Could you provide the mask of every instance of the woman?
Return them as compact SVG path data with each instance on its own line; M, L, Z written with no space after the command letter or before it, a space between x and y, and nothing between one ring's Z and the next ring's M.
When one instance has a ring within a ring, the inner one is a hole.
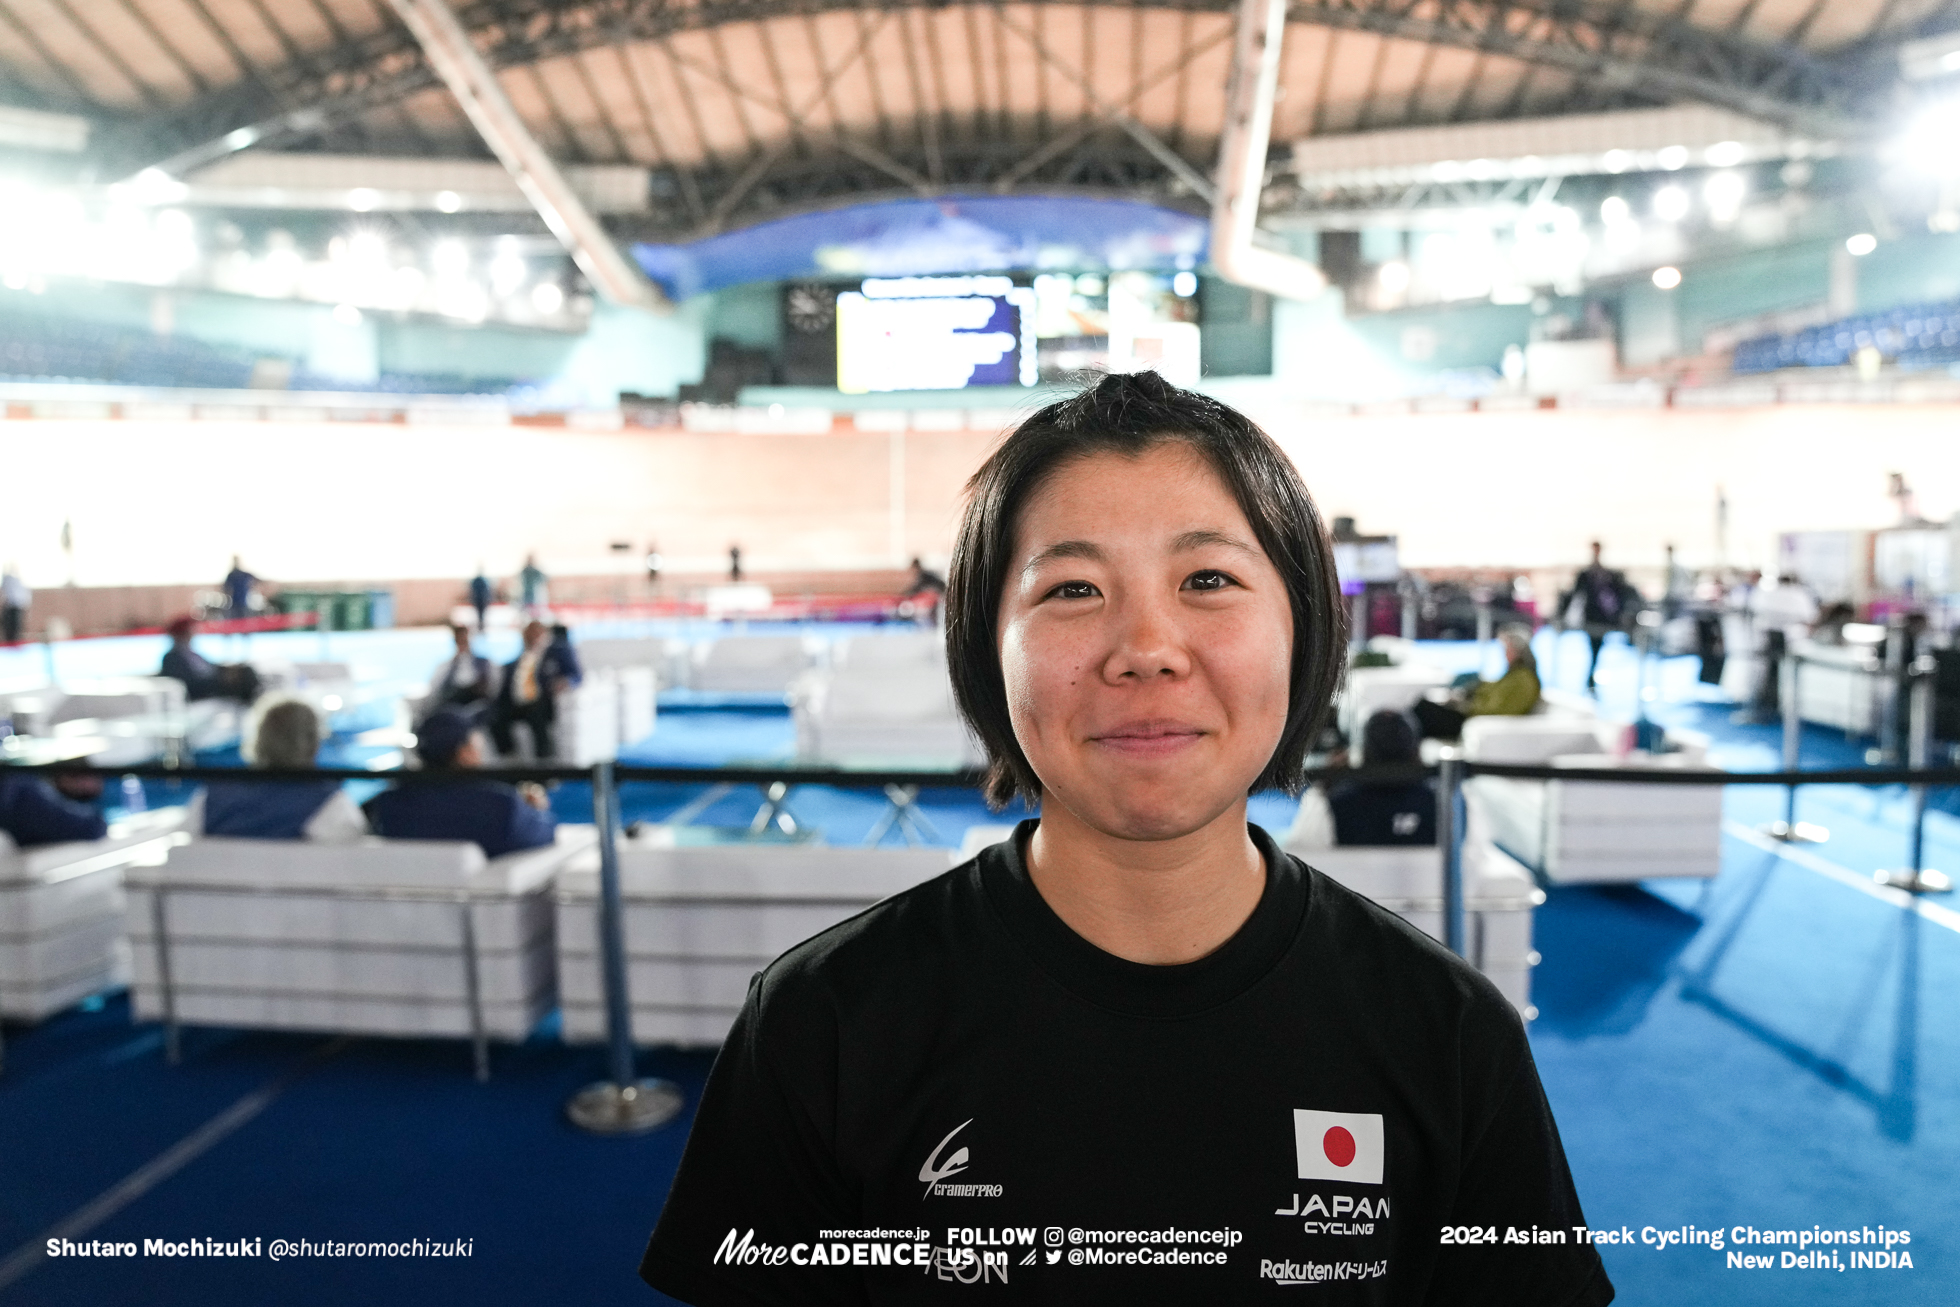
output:
M1472 676L1464 678L1472 683L1451 695L1447 703L1426 699L1417 702L1412 709L1424 738L1455 740L1461 736L1464 724L1472 716L1527 715L1536 710L1543 693L1530 643L1531 629L1522 623L1510 623L1499 628L1496 634L1506 658L1506 672L1496 681L1483 681Z
M678 1176L641 1269L651 1284L692 1304L937 1302L1003 1284L1006 1297L1057 1303L1236 1303L1312 1283L1318 1303L1599 1304L1612 1294L1590 1246L1463 1246L1438 1242L1445 1227L1564 1229L1584 1223L1516 1013L1472 970L1393 917L1286 856L1244 816L1250 790L1299 786L1302 760L1337 682L1345 645L1330 546L1295 471L1267 436L1233 410L1145 375L1112 377L1024 422L975 476L949 580L948 655L960 707L990 755L989 798L1039 800L1041 816L974 860L806 942L761 972L710 1078Z

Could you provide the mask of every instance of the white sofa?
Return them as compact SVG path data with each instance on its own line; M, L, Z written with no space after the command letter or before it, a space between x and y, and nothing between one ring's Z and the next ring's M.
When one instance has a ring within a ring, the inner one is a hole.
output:
M793 681L820 661L822 642L801 635L785 634L781 635L729 635L705 641L692 647L689 665L689 685L695 692L786 695Z
M161 906L173 1016L181 1024L402 1036L471 1036L512 1041L523 1039L554 1002L551 884L560 867L592 843L591 827L561 827L556 844L488 860L473 842L368 839L348 844L208 838L177 847L163 866L135 868L128 875L128 932L133 952L132 1011L141 1020L166 1019L156 920ZM471 1008L471 942L474 948L478 1012Z
M1415 661L1409 661L1388 666L1355 668L1348 672L1337 710L1337 723L1350 742L1351 757L1360 762L1362 728L1371 716L1382 710L1409 711L1432 689L1447 687L1453 679L1450 673L1436 666Z
M36 736L84 736L104 742L88 758L97 765L113 766L152 761L181 746L193 749L221 746L236 740L242 716L240 706L229 700L207 700L187 704L183 682L164 677L115 677L71 682L0 695L0 711L12 717L17 733Z
M1797 673L1797 702L1801 721L1837 728L1849 735L1877 735L1891 689L1875 652L1871 646L1822 645L1805 640L1793 642L1791 652L1801 660Z
M653 673L657 689L685 685L687 677L691 648L685 640L669 637L603 637L577 640L575 648L582 666L588 673L604 668L625 669L648 669Z
M174 808L136 815L112 826L104 839L18 848L0 831L0 1015L36 1022L92 994L125 983L129 970L124 940L124 870L133 863L161 863L181 821L184 809Z
M1471 817L1499 845L1551 883L1620 883L1660 877L1712 877L1720 872L1722 787L1529 780L1494 776L1474 776L1464 786ZM1681 751L1656 755L1606 752L1626 726L1563 716L1471 719L1464 728L1463 747L1469 761L1579 768L1689 768L1714 772L1705 762L1705 743L1686 732L1671 737Z
M800 759L890 766L953 767L978 765L983 753L957 713L941 640L935 635L860 636L838 643L829 666L805 673L791 689L790 698Z
M740 844L674 848L672 830L657 827L639 839L620 842L620 872L633 1034L636 1043L715 1046L724 1038L746 995L750 978L786 949L890 896L948 870L945 848L833 848L811 845ZM598 931L598 857L595 849L578 859L559 876L557 895L558 980L564 1035L568 1042L596 1042L607 1037Z

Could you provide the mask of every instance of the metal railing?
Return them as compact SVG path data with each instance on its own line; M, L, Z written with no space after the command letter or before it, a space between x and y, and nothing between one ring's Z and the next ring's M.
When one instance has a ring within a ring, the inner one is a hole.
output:
M592 786L599 861L599 937L607 1032L608 1078L579 1090L565 1108L582 1128L605 1134L633 1133L660 1125L680 1111L681 1092L668 1082L638 1077L626 956L618 847L620 831L619 785L639 781L758 786L776 803L775 787L816 784L853 788L881 787L908 790L913 798L922 786L975 787L977 771L865 770L831 767L641 767L602 762L590 768L531 766L474 770L256 769L151 765L104 768L58 763L20 767L21 771L196 781L384 780L412 785L453 783L461 776L519 781L589 782ZM1927 790L1960 784L1960 767L1879 767L1751 772L1643 767L1569 767L1472 761L1451 748L1436 767L1415 765L1312 769L1307 778L1402 782L1427 777L1438 781L1438 836L1445 944L1461 956L1465 953L1462 795L1465 782L1478 776L1524 780L1671 786L1779 785L1790 789L1817 784L1908 785L1916 794L1910 875L1885 882L1917 894L1942 888L1922 864ZM217 884L150 885L168 1058L178 1060L179 1042L166 894L212 892L452 902L458 904L474 1063L479 1080L490 1072L471 891L390 889L384 887L286 888Z

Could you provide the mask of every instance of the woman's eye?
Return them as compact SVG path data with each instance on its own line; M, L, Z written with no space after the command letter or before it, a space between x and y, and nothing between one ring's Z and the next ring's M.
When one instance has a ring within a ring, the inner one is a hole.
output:
M1214 591L1221 590L1236 584L1233 578L1222 572L1208 569L1197 572L1186 580L1185 588L1198 591Z
M1099 593L1092 583L1077 580L1062 583L1049 591L1049 597L1063 599L1081 599L1094 597Z

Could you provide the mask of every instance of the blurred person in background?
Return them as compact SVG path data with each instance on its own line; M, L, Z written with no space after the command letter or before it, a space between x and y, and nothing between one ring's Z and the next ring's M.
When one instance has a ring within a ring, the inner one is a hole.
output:
M744 576L741 563L742 555L741 547L737 544L732 544L728 549L729 565L729 579L731 583L741 583Z
M172 643L162 659L159 675L183 682L187 689L187 699L192 702L216 698L229 698L244 704L254 702L260 691L260 679L256 670L247 664L214 664L196 652L192 644L198 625L194 618L181 617L167 627Z
M323 778L315 780L250 781L213 781L192 798L185 827L194 834L239 838L345 843L369 834L368 822L337 780ZM309 702L283 698L264 709L247 735L249 760L255 767L276 770L305 770L315 767L324 732L320 714Z
M1282 845L1289 851L1303 854L1333 846L1433 846L1436 841L1436 794L1433 784L1422 776L1399 780L1329 779L1305 791L1293 824ZM1368 767L1415 766L1420 762L1418 730L1407 714L1386 708L1373 714L1363 726L1363 765Z
M1459 739L1464 723L1471 717L1485 715L1526 715L1537 709L1542 691L1530 645L1531 630L1520 623L1507 623L1495 633L1506 654L1507 670L1498 680L1486 682L1472 677L1470 682L1452 691L1446 703L1427 699L1416 702L1413 710L1423 738L1447 740Z
M1641 598L1621 572L1603 566L1601 541L1590 543L1591 563L1576 576L1573 586L1560 598L1559 611L1566 627L1579 626L1586 632L1590 646L1590 658L1585 686L1590 691L1595 689L1597 665L1607 634L1628 629Z
M521 606L527 615L545 606L548 601L547 576L538 565L535 554L528 554L524 565L517 577Z
M487 610L493 599L493 590L482 563L479 563L476 573L469 584L469 600L476 613L477 619L477 631L482 632L487 629Z
M260 579L244 569L239 555L233 555L231 568L223 580L222 587L227 599L227 616L234 620L251 616L251 600Z
M55 783L36 774L22 773L0 766L0 828L17 847L25 848L48 844L99 839L107 833L106 819L95 805L64 795Z
M429 693L423 704L431 711L449 707L485 705L494 697L496 685L495 671L489 659L476 653L472 644L472 631L459 624L451 627L454 644L452 655L437 667L431 678Z
M0 643L11 644L19 642L24 630L26 617L32 602L32 592L19 575L17 564L9 562L0 573Z
M453 773L453 779L440 782L415 782L382 792L368 801L363 810L374 833L392 839L462 840L476 842L488 858L552 844L556 828L543 789L533 783L517 787L470 774L483 766L484 752L472 718L454 708L435 713L417 729L416 752L426 770Z
M490 731L500 756L508 758L515 754L515 728L520 722L529 728L535 758L544 760L555 756L556 693L578 683L583 675L567 637L561 641L542 621L533 620L524 628L524 645L519 657L505 668L490 719Z
M911 573L905 590L901 596L900 613L913 617L924 625L931 625L936 618L946 590L946 579L924 566L922 558L914 557L910 562Z
M1766 724L1782 720L1781 668L1793 639L1802 639L1821 616L1814 596L1795 574L1779 574L1774 585L1753 587L1752 616L1762 663L1761 676L1748 709L1736 719L1747 723Z

